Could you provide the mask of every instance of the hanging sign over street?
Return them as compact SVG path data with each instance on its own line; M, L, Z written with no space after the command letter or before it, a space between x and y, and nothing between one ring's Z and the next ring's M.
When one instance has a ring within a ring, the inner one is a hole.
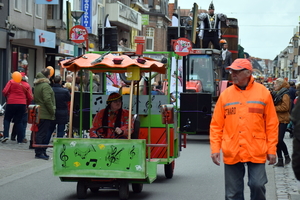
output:
M80 25L75 25L77 26L72 27L70 31L70 37L71 41L75 42L76 43L81 43L87 40L88 38L88 33L85 27Z

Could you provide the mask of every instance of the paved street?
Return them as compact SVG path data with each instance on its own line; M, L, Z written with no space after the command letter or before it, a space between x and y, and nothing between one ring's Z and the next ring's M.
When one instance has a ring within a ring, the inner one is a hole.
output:
M14 177L14 172L21 172L26 170L24 169L32 168L45 165L45 162L51 162L51 160L47 161L35 159L34 150L28 148L30 143L19 144L15 141L8 140L6 143L0 143L0 176L1 182L6 181L9 179L18 179L18 177ZM292 169L291 164L282 168L274 168L275 179L275 183L277 192L277 196L278 200L300 200L300 195L297 191L297 183ZM285 139L285 141L289 149L290 155L292 152L292 140L287 132ZM29 141L30 135L30 126L32 125L28 124L26 137ZM48 148L47 152L52 158L52 148ZM0 118L0 124L3 124L3 115ZM4 127L0 126L0 131L2 131Z

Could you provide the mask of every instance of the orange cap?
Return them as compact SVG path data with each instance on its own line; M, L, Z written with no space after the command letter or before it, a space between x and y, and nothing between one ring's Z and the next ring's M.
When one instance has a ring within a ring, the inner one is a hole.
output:
M253 69L252 66L251 62L247 59L243 59L239 58L240 59L236 59L231 65L232 66L229 66L225 69L240 70L245 69L253 71L251 70Z

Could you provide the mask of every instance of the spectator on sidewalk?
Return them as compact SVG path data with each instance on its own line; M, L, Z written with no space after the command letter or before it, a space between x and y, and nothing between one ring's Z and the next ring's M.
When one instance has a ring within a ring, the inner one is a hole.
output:
M293 147L292 162L292 166L295 176L298 181L299 185L300 183L300 119L300 102L297 101L293 110L291 114L291 119L294 125L294 130ZM300 193L300 189L299 187L299 191Z
M265 86L254 81L252 74L252 64L246 59L236 59L227 69L232 76L233 86L229 87L221 93L216 104L210 126L210 136L211 156L212 160L216 165L220 165L221 156L220 151L222 149L223 154L225 181L225 199L244 199L244 178L246 168L248 173L248 184L251 194L251 200L266 200L266 189L267 177L265 164L267 159L269 160L269 165L273 165L276 161L276 146L278 138L277 134L278 130L278 121L271 95Z
M95 92L100 92L100 79L99 75L95 74L93 74L92 79L92 91ZM90 91L90 80L87 84L86 89L86 91Z
M278 139L277 150L278 162L273 166L278 167L285 167L283 166L289 164L291 160L288 151L288 149L284 141L284 138L287 127L290 121L290 104L289 89L289 85L284 79L280 78L277 78L274 85L274 90L272 94L276 111L279 123L278 132Z
M48 133L46 139L45 143L49 144L52 135L57 125L57 137L61 138L64 136L65 132L65 125L69 122L69 118L68 103L71 99L71 96L69 90L63 87L62 86L62 79L60 75L56 75L54 78L54 84L52 88L54 92L55 96L56 111L55 112L55 120L51 121Z
M35 139L35 143L38 144L43 145L47 145L47 143L45 143L47 134L48 133L51 121L55 119L55 112L56 108L55 101L55 95L50 85L50 71L47 67L45 69L38 73L34 82L34 100L37 105L40 105L40 121L38 125L38 131L36 132ZM35 158L40 159L48 160L50 158L49 157L46 153L46 147L35 147Z
M297 89L296 91L296 86L294 81L290 81L289 84L289 93L291 104L290 110L291 112L294 106L294 100L296 97L296 93Z
M13 80L8 81L8 82L2 91L7 100L6 101L6 109L4 117L4 133L3 131L4 136L1 143L5 143L9 138L9 133L10 123L14 118L14 123L15 129L17 133L17 141L20 145L23 141L24 137L24 131L22 121L23 117L27 111L27 106L32 100L32 91L29 84L25 81L25 73L22 73L22 79L20 83L18 83Z
M152 88L151 95L164 95L164 94L161 90L157 88L158 86L158 85L155 81L151 86Z
M22 118L22 129L23 139L22 143L27 143L26 134L27 125L28 119L28 114L27 109ZM12 129L11 138L12 141L15 141L18 134L16 130L15 123ZM28 82L28 78L25 74L24 72L21 72L22 77L22 81ZM27 101L27 106L32 102L33 98L32 93L31 94L32 98ZM13 121L14 123L14 120Z

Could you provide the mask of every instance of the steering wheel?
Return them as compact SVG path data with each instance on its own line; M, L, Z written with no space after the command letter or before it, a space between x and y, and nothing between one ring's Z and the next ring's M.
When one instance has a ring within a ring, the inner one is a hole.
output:
M111 129L114 133L115 129L114 127L104 126L102 126L98 128L95 130L95 132L99 139L100 138L104 138L104 135L97 132L101 129Z

